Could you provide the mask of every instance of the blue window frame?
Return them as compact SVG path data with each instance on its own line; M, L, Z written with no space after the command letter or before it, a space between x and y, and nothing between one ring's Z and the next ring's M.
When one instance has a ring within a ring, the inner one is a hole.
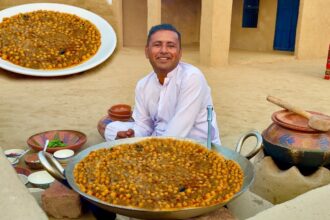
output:
M243 3L243 16L242 27L252 28L256 28L257 26L258 20L259 4L259 0L244 0Z

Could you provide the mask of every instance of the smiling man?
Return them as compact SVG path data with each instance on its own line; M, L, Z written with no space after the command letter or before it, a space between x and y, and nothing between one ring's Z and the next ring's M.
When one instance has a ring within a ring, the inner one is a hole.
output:
M197 68L189 64L180 61L182 55L181 40L181 35L171 24L161 24L151 28L149 32L145 52L146 57L149 61L154 70L137 83L135 94L135 106L133 112L134 123L113 122L106 127L105 134L105 139L110 140L138 136L169 136L189 138L206 142L208 129L207 120L207 106L212 104L210 89L202 72ZM211 139L213 143L220 144L219 132L217 125L215 112L213 112L213 117L211 133Z

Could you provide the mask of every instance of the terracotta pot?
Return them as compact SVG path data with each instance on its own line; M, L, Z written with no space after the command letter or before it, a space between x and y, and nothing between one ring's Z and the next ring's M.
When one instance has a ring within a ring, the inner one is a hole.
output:
M106 126L110 123L114 121L130 122L134 121L132 117L132 113L131 106L126 104L116 104L118 105L113 105L112 107L108 109L108 115L102 117L98 122L97 127L98 131L103 138L104 138L104 134Z
M265 154L271 156L274 160L276 162L285 166L295 166L303 168L316 168L320 166L324 166L330 164L330 132L323 132L312 129L308 126L308 120L294 113L284 110L273 113L272 117L273 123L262 133ZM321 115L320 113L312 112L309 113Z
M42 164L41 164L39 159L37 153L31 153L33 154L29 154L25 156L24 160L27 166L32 169L41 169L43 168Z
M132 114L131 107L130 105L124 104L116 104L118 105L114 105L108 110L108 114L111 119L116 120L122 121L122 120L126 121L130 119Z

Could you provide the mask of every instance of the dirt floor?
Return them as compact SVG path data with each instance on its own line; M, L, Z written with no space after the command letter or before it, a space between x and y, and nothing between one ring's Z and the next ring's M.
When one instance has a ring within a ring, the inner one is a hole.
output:
M4 149L15 148L27 148L26 140L32 135L39 132L56 129L69 129L78 130L85 133L89 139L83 148L86 148L104 141L97 130L97 124L100 118L107 114L108 108L112 105L119 103L134 105L134 90L136 82L150 71L151 67L144 55L143 48L123 48L115 53L105 62L99 66L83 73L61 77L45 78L26 76L10 72L0 69L0 147ZM199 64L198 49L186 48L184 52L183 60L199 67L204 73L212 90L214 105L223 145L233 149L240 135L252 129L257 129L260 133L271 124L271 113L281 109L266 101L266 96L270 94L286 100L306 109L322 112L330 115L330 108L328 94L330 94L330 81L323 79L325 68L325 59L309 60L295 60L292 55L285 53L269 53L269 54L235 50L230 53L230 65L223 67L207 67ZM253 148L254 139L248 141L244 149L244 153ZM90 213L86 213L80 219L89 220L94 218ZM327 215L327 211L322 211L323 215Z
M70 129L82 131L87 135L88 140L84 148L104 141L97 131L96 126L99 119L107 113L107 109L112 105L119 103L134 105L134 90L136 82L142 77L151 71L151 67L143 53L143 48L124 48L117 51L105 62L99 66L83 73L61 77L44 78L27 76L0 70L0 146L5 149L12 148L27 148L26 141L30 135L40 132L55 129ZM199 64L198 49L186 48L183 53L183 60L199 67L204 73L212 90L214 105L223 145L233 149L240 135L252 129L262 132L271 122L271 114L280 108L266 101L266 96L270 94L284 99L305 109L322 112L330 115L329 95L330 91L330 81L323 79L326 59L308 60L295 60L292 55L285 53L261 53L233 50L230 54L230 65L223 67L207 67ZM253 145L252 141L248 145ZM249 150L249 146L245 150Z
M108 108L114 104L123 103L134 105L134 90L137 81L152 70L150 64L144 55L143 48L125 48L115 51L113 55L101 65L86 72L62 77L34 77L17 74L0 69L0 147L4 149L17 148L27 148L27 140L31 135L44 131L58 129L66 129L79 130L87 135L88 140L83 149L105 141L97 131L97 124L101 117L107 114ZM200 68L205 75L212 90L214 106L217 116L217 122L220 128L220 135L223 145L233 149L239 137L246 132L253 129L261 132L271 124L271 115L280 108L266 101L266 96L270 94L286 100L307 110L317 111L330 115L330 81L323 79L327 58L311 60L296 60L291 53L281 52L264 53L238 50L230 51L228 66L218 67L208 67L199 63L199 54L197 48L184 48L183 55L183 61L190 63ZM97 13L111 23L115 17L105 0L92 0L48 0L54 2L70 4L86 8ZM305 201L299 202L300 211L295 207L286 206L301 213L307 207L313 207L317 214L321 213L321 218L329 213L326 204L319 204L321 195L327 195L328 189L324 188L322 193L309 195ZM40 0L1 0L0 9L23 3L36 2L44 2ZM254 140L249 140L243 151L247 152L254 146ZM81 219L95 219L89 214L84 215ZM306 201L312 201L315 207L306 205ZM283 209L272 209L278 213L283 213ZM290 213L284 215L289 219Z

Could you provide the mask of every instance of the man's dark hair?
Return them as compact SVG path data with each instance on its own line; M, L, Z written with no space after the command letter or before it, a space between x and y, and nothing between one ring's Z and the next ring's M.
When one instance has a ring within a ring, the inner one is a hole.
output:
M175 32L178 36L178 38L180 46L181 48L181 35L180 33L173 25L169 24L161 24L159 25L153 26L149 31L147 41L147 45L149 44L151 36L156 32L162 30L167 30Z

